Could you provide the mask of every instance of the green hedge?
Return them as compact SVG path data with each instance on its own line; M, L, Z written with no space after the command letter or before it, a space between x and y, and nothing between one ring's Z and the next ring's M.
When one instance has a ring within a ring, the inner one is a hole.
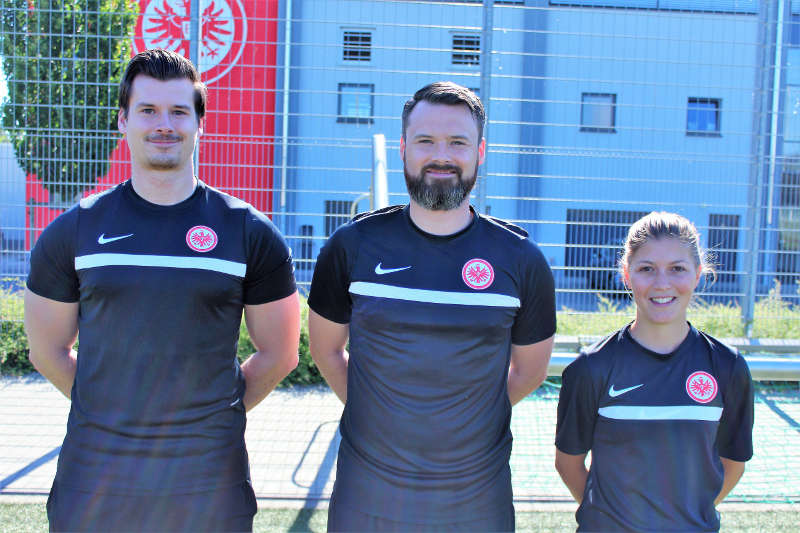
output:
M28 345L22 322L15 322L3 319L0 323L0 373L5 374L18 375L25 374L35 371L28 358Z
M0 288L0 374L20 375L35 371L29 360L28 355L29 348L22 321L23 313L23 304L22 293L17 285L12 283L9 288Z
M28 346L22 323L23 310L22 293L18 288L0 289L0 374L11 375L27 374L34 370L28 359ZM600 335L611 332L633 319L635 308L629 299L618 301L601 298L597 310L593 312L579 312L564 308L558 312L558 335ZM755 316L752 337L757 338L800 339L800 305L794 305L781 297L780 287L777 283L767 296L756 303ZM689 320L697 327L717 337L743 337L745 333L740 307L730 304L709 304L698 300L688 310ZM281 382L280 387L320 383L324 380L310 356L308 348L307 306L303 298L299 359L298 367ZM243 321L240 330L238 357L242 361L255 350Z
M302 304L301 329L299 349L299 361L297 366L279 385L279 387L286 387L294 385L303 385L321 383L324 381L317 367L310 356L308 339L307 316L307 312L308 308L303 297L301 298ZM240 328L240 336L237 353L240 363L256 350L255 349L243 319Z
M35 371L28 358L29 348L22 321L23 313L23 301L21 288L13 285L9 288L0 288L0 375L23 375ZM324 381L310 355L308 348L307 313L307 306L302 298L302 319L298 366L278 386L283 387L319 383ZM241 362L255 351L255 349L242 319L237 354Z

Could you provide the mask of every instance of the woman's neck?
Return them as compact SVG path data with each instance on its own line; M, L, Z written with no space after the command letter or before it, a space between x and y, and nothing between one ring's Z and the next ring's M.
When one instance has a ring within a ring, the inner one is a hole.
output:
M657 353L666 354L673 352L685 339L689 331L689 325L686 320L669 324L651 324L641 321L638 317L634 321L629 330L632 337L640 344L646 348Z

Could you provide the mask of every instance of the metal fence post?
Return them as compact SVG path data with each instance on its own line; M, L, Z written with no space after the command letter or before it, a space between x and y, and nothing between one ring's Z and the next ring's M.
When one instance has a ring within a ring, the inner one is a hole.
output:
M201 43L200 22L200 0L191 0L190 9L189 31L190 43L189 50L190 60L200 73L200 49ZM193 152L193 166L195 175L199 175L199 139Z
M285 235L288 231L288 222L286 214L287 194L288 143L291 81L292 25L292 14L293 0L286 0L285 5L285 14L284 31L282 97L281 130L281 167L279 210L281 219L280 227Z
M753 160L751 167L750 188L748 199L746 243L745 266L745 284L743 298L741 303L743 324L745 328L745 335L750 336L752 332L758 277L759 251L762 227L762 215L760 208L763 201L763 193L764 175L767 170L763 159L768 152L771 140L766 134L769 130L769 95L772 81L768 80L773 61L769 53L770 43L774 42L774 34L769 25L772 15L771 4L764 3L759 10L759 33L758 40L761 47L760 60L761 68L756 71L753 94L753 118L751 151Z
M483 0L483 19L481 41L481 53L480 57L481 71L479 95L483 103L487 118L489 115L492 67L491 56L492 48L493 14L494 0ZM486 181L488 177L488 167L485 161L479 172L479 178L477 182L477 208L480 213L486 213ZM488 127L488 118L484 124L483 139L487 139Z
M388 195L386 149L385 137L384 134L373 134L373 161L372 184L372 192L370 204L370 209L381 209L389 206Z

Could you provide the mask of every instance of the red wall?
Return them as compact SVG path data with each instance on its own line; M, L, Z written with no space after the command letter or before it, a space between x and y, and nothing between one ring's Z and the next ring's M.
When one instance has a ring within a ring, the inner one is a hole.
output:
M203 57L220 57L226 46L218 46L223 41L228 42L228 49L218 64L206 67L201 58L202 79L208 84L209 99L199 154L199 177L207 183L243 199L263 211L271 212L274 162L276 77L278 0L204 0L201 4L203 23ZM188 57L188 40L183 38L187 27L189 2L183 0L183 11L174 9L164 0L139 0L141 16L137 22L134 52L147 48L160 47L172 49ZM29 225L26 247L32 247L31 236L35 238L62 210L32 204L49 202L49 194L32 174L27 179L26 193L29 208L26 219ZM121 140L109 159L113 162L107 175L99 178L97 187L85 192L85 197L129 178L129 157L126 143Z

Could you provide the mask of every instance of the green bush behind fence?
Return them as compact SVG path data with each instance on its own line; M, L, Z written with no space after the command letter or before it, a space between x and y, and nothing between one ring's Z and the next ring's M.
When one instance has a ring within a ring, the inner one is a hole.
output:
M23 299L21 289L13 286L0 289L0 375L23 375L35 371L28 359L28 345L22 321L23 313ZM558 312L558 335L602 335L615 330L632 320L635 310L631 300L617 301L600 297L597 310L593 312L579 312L564 308ZM777 283L767 296L756 303L755 318L753 329L753 338L800 339L800 308L781 297L780 287ZM746 324L743 323L741 308L733 303L708 303L697 299L689 309L689 319L695 326L721 338L744 337ZM323 381L321 374L311 358L308 349L307 306L303 298L302 319L298 367L279 384L283 387L319 383ZM243 320L241 327L237 354L241 361L255 351Z

